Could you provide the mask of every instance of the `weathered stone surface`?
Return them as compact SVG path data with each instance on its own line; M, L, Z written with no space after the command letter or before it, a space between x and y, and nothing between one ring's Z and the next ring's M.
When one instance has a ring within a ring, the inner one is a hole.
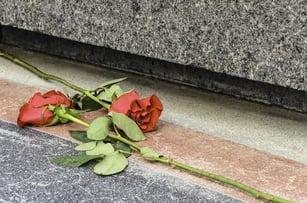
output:
M9 1L1 0L0 24L11 26L99 46L108 47L113 49L181 64L194 66L226 74L300 90L307 91L306 72L306 13L303 0L279 1L221 1L199 0L184 1L180 0L160 1L119 0L55 1Z
M92 165L78 168L67 168L51 164L48 159L65 155L74 154L72 149L75 144L65 140L34 130L28 128L20 129L15 125L0 120L0 162L1 166L0 175L0 202L192 202L242 202L242 201L174 177L133 162L129 162L129 167L122 173L114 176L102 177L95 175L92 171Z

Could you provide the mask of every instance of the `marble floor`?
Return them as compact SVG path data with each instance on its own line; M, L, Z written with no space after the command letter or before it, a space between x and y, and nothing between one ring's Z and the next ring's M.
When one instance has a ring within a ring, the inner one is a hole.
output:
M160 81L124 73L45 55L7 46L0 45L0 49L3 49L23 59L48 73L58 75L80 86L90 89L107 80L126 76L130 77L121 85L126 89L134 88L143 96L155 93L160 97L165 109L155 131L146 134L148 139L140 144L144 146L149 146L174 159L209 172L225 176L256 188L262 191L298 202L307 202L307 115L272 106L250 102L208 92L201 92L197 90L166 83ZM27 100L37 91L43 92L52 89L63 91L65 89L62 85L52 81L44 81L15 64L0 57L0 119L15 123L17 118L20 105ZM183 171L159 164L147 162L136 155L129 158L135 162L154 169L159 169L178 177L248 202L261 202L250 195L235 188L187 173ZM68 134L68 129L81 129L81 127L71 123L63 125L35 128L62 138L73 141ZM106 111L100 110L82 115L83 119L89 121Z

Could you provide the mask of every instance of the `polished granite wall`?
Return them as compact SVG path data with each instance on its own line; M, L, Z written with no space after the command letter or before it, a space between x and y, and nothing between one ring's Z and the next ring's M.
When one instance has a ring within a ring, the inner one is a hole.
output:
M186 77L191 72L201 72L205 70L254 81L300 91L306 97L307 88L306 53L306 7L303 0L287 0L274 1L270 0L256 1L241 0L231 1L192 0L188 1L180 0L149 0L145 1L135 0L95 0L79 1L75 0L59 1L10 1L0 0L2 5L0 9L0 24L41 33L48 35L127 53L181 65L180 71L169 71L170 77L166 70L152 69L147 72L167 80L179 81L217 91L223 92L224 81L217 81L213 86L193 81L208 79L204 77L197 78L193 75ZM306 100L301 100L300 105L307 109ZM257 99L255 95L255 100L263 100L269 103L275 103L270 100L261 98ZM239 96L244 94L242 90L237 90Z

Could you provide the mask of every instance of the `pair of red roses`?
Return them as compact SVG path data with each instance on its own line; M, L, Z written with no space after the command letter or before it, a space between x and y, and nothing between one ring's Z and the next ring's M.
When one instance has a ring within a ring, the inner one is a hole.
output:
M156 95L152 95L143 99L139 99L139 95L136 91L132 91L119 97L112 105L109 110L110 113L112 111L125 114L135 121L140 128L143 132L147 132L152 131L157 123L163 109L162 104L160 100ZM58 105L63 104L70 108L73 108L73 105L70 99L60 92L52 90L42 95L41 93L37 93L25 104L20 108L20 112L18 118L18 126L22 127L27 124L42 125L47 125L51 123L54 117L54 113L48 109L48 105Z

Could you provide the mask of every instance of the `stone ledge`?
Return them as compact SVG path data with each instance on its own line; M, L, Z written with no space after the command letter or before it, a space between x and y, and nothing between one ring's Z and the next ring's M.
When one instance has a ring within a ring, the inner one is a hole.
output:
M61 38L54 37L37 32L33 32L19 29L8 26L2 26L1 33L3 43L9 44L29 49L80 61L113 68L116 69L161 79L177 83L212 91L234 96L241 98L280 106L302 112L307 112L307 92L290 88L274 85L267 83L261 82L233 76L225 73L219 73L208 70L202 68L178 64L165 61L118 51L113 49L86 44Z

